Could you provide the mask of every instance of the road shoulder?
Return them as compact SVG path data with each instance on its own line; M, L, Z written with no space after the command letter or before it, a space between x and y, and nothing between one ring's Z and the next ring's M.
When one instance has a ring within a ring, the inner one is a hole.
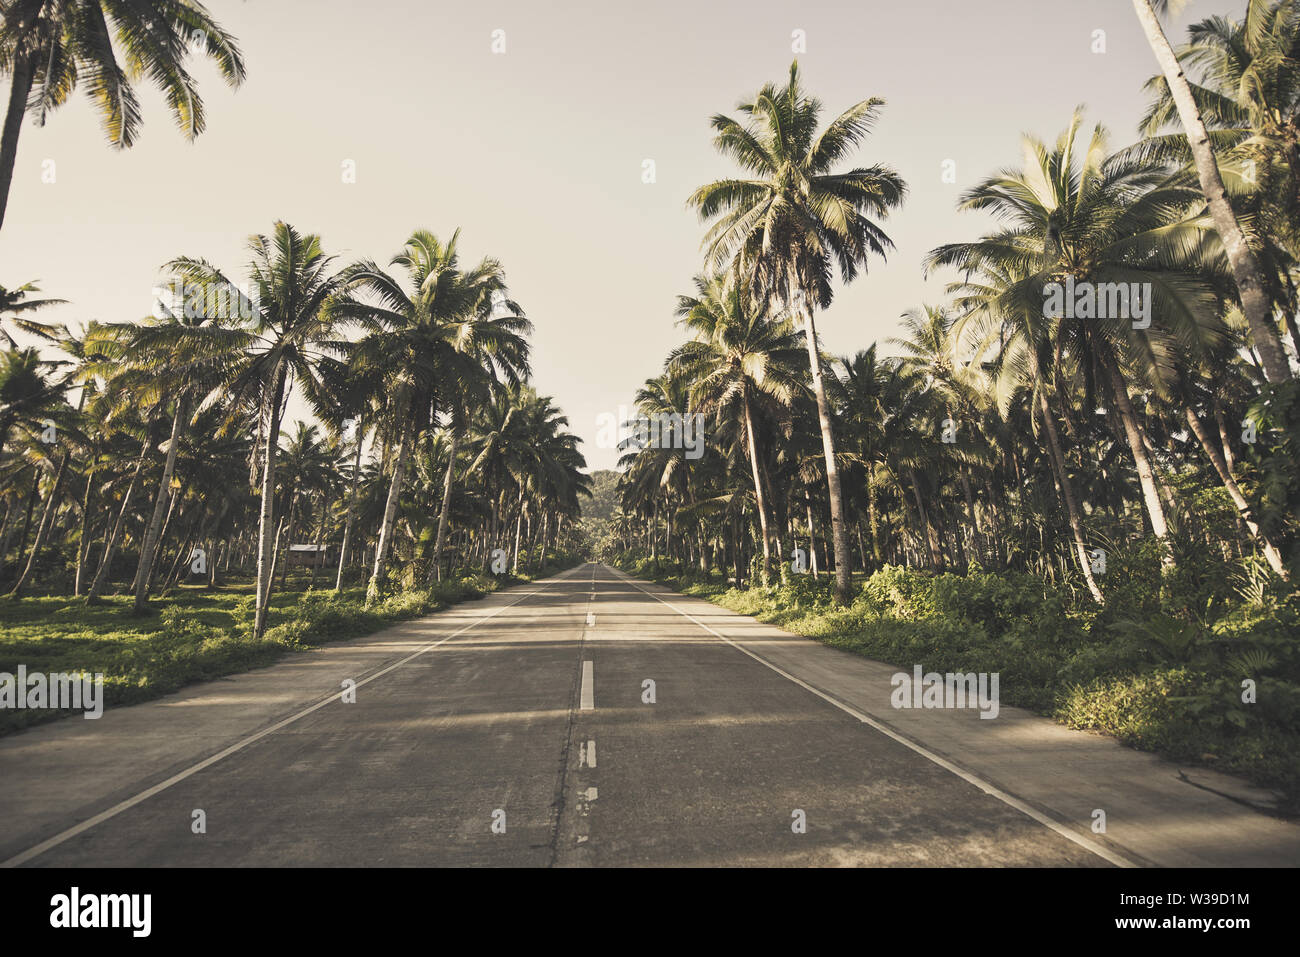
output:
M1300 863L1300 825L1263 814L1241 801L1249 786L1230 776L1202 770L1187 774L1177 765L1149 753L1130 750L1109 737L1068 729L1024 709L1002 706L996 719L984 721L975 709L894 709L890 700L895 667L795 635L706 601L681 595L658 584L637 580L640 586L750 654L848 710L857 711L896 734L1034 808L1085 839L1111 849L1137 865L1176 867L1293 867ZM1092 832L1097 810L1105 813L1105 834Z

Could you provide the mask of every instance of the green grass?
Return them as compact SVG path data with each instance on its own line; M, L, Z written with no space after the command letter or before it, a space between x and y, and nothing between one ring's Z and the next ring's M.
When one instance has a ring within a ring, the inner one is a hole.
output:
M265 638L252 639L253 584L233 584L209 590L200 586L182 587L152 602L148 616L133 615L130 597L111 597L94 606L67 596L28 597L18 602L0 599L0 672L14 673L21 663L29 673L103 673L105 707L133 704L177 690L185 685L264 666L290 653L325 643L363 636L400 621L418 617L528 579L505 576L497 578L469 574L428 589L398 592L366 609L363 587L345 587L337 596L330 590L306 591L305 581L289 583L289 590L273 593ZM69 713L54 710L0 709L0 735Z
M1158 562L1142 556L1120 556L1122 577L1108 578L1108 604L1104 611L1078 600L1076 593L1024 573L971 571L966 574L939 574L888 567L855 584L853 604L843 608L832 601L829 578L799 577L787 585L739 590L662 565L655 576L648 561L631 563L624 570L791 631L908 671L917 663L928 671L999 672L1001 702L1049 716L1071 728L1106 733L1135 748L1152 751L1179 762L1236 773L1280 793L1284 813L1300 812L1300 595L1278 591L1249 599L1234 593L1231 569L1187 568L1184 583L1161 588ZM1257 702L1244 704L1242 681L1255 681Z

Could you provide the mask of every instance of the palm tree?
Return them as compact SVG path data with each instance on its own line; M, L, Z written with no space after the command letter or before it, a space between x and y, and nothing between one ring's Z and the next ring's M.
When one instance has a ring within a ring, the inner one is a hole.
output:
M0 334L9 349L17 349L18 345L11 332L3 326L3 320L8 319L16 329L49 341L56 330L49 325L27 318L26 314L57 305L66 304L64 300L56 299L28 299L29 294L41 291L34 283L30 282L10 290L0 285Z
M340 467L346 472L349 482L348 500L335 583L335 592L342 590L344 576L354 544L358 496L362 477L361 461L363 448L383 405L383 381L377 377L365 375L364 371L343 360L328 355L319 357L317 365L318 379L303 381L305 396L314 414L339 442L351 446L352 462ZM335 346L345 356L350 346L340 343Z
M108 328L92 320L77 332L66 326L42 326L39 332L69 358L56 363L65 369L58 386L61 391L78 388L79 396L75 412L69 407L58 417L62 420L61 435L58 443L62 451L28 562L11 591L11 597L18 598L30 577L50 533L67 472L71 463L74 445L84 451L93 444L82 430L81 415L94 389L94 370L110 347L112 335Z
M956 304L962 314L953 331L959 340L966 332L973 333L975 356L984 356L990 348L996 348L993 384L998 411L1005 420L1015 396L1022 387L1028 389L1045 431L1051 464L1067 513L1077 565L1094 600L1103 605L1105 598L1094 574L1078 496L1069 471L1049 397L1051 383L1043 370L1049 366L1052 345L1050 325L1039 303L1028 304L1020 296L1026 276L1020 272L999 269L991 263L981 268L981 274L953 287L960 295Z
M1212 280L1219 267L1215 249L1204 240L1209 225L1199 211L1197 197L1162 168L1121 156L1108 156L1105 128L1096 126L1081 162L1075 155L1075 140L1083 118L1078 112L1051 150L1033 138L1024 139L1024 169L1006 171L977 185L963 196L959 208L990 211L1008 226L975 242L948 244L930 252L925 267L956 266L967 276L1007 276L1011 284L998 294L1003 313L1030 309L1047 316L1047 293L1070 281L1124 285L1136 282L1150 289L1150 327L1139 331L1118 308L1112 316L1056 318L1056 340L1087 364L1088 382L1100 380L1114 403L1136 466L1153 533L1163 546L1168 540L1168 524L1158 489L1155 468L1130 394L1125 365L1160 389L1172 370L1179 343L1212 342L1224 335ZM1172 553L1165 548L1165 565L1173 565Z
M756 431L757 405L786 410L806 387L800 365L804 335L789 322L768 319L748 295L746 286L738 277L714 279L696 277L697 295L679 297L676 315L694 338L674 351L668 361L669 371L691 383L694 402L699 412L713 412L716 422L728 417L743 425L762 539L763 577L765 584L771 576L770 496L766 493L760 462L761 455Z
M287 555L293 543L300 516L299 501L316 497L320 499L322 513L318 527L323 531L330 493L335 481L335 453L316 424L299 421L280 453L278 471L285 486L283 535L277 543L272 568L276 566L282 553L286 556L282 568L281 588L286 582L289 564Z
M698 189L688 200L705 220L716 219L703 241L712 266L734 263L742 275L750 273L761 295L780 297L791 314L802 319L814 393L817 401L831 511L836 571L836 597L842 603L849 602L851 563L830 407L827 399L813 309L829 307L832 297L831 281L837 263L843 282L852 281L874 253L883 257L892 244L871 216L883 217L902 203L907 187L892 169L878 165L835 172L836 165L849 156L874 123L884 102L874 97L855 104L818 133L821 102L801 91L796 61L784 89L769 83L738 109L750 119L748 125L722 115L714 116L715 147L735 160L752 178L721 180Z
M0 70L12 76L0 145L0 224L2 228L14 171L22 119L28 112L42 126L50 112L65 103L79 82L96 103L111 146L128 149L135 141L143 118L132 82L146 75L162 90L177 124L187 139L194 139L205 127L204 107L186 63L196 49L213 61L232 88L241 85L246 71L235 39L223 30L198 0L138 0L128 3L105 0L0 0Z
M467 431L466 452L470 459L466 474L481 476L484 498L488 501L489 513L481 559L485 566L492 549L501 545L506 521L507 496L512 492L521 493L519 477L524 475L528 464L534 455L535 436L528 423L529 407L536 399L535 390L523 385L499 390L488 404L479 407L471 419Z
M430 580L441 579L442 557L446 542L458 449L464 433L470 407L487 401L494 391L518 386L529 373L527 335L532 327L518 304L509 298L502 269L497 260L485 259L462 279L471 308L450 318L446 333L449 350L446 356L446 374L457 387L444 393L448 414L448 457L435 540Z
M1241 303L1267 378L1273 384L1293 378L1272 313L1272 305L1258 261L1232 208L1203 118L1181 64L1161 26L1159 15L1173 6L1181 6L1181 0L1133 0L1135 12L1163 73L1183 127L1213 224L1220 238L1237 287ZM1253 4L1247 14L1260 11L1263 5Z
M685 447L685 423L692 414L691 381L687 375L676 374L671 371L646 380L635 396L638 419L624 424L637 432L625 441L622 447L629 450L619 460L620 467L626 468L623 479L624 499L636 497L640 505L650 505L652 535L656 532L659 515L663 513L672 528L675 506L686 503L689 497L689 474L692 466ZM653 436L648 426L651 422L656 423Z
M76 426L72 411L64 399L66 378L50 374L64 363L42 359L35 348L0 351L0 451L12 445L15 438L24 440L27 454L20 456L32 470L32 493L28 510L29 520L42 473L53 471L56 477L50 486L37 537L37 547L33 550L12 594L17 597L34 564L48 528L47 517L52 518L67 462L69 430ZM54 426L58 445L42 441L49 426ZM52 456L54 449L59 447L64 451L61 463L56 465ZM20 549L25 545L27 532L25 525ZM0 562L5 555L0 551Z
M1294 0L1248 0L1244 20L1215 15L1188 27L1188 43L1176 53L1180 62L1194 74L1187 82L1205 124L1241 224L1265 274L1267 289L1289 330L1294 347L1300 352L1300 326L1296 324L1297 295L1289 275L1300 247L1300 8ZM1153 96L1139 129L1146 138L1132 148L1137 155L1184 164L1196 174L1187 136L1178 129L1179 114L1164 74L1149 79L1146 88Z
M236 416L244 413L246 398L256 401L261 474L254 637L264 635L271 589L275 520L276 461L284 407L294 383L318 383L318 366L335 317L325 308L341 287L341 278L329 272L333 260L323 252L319 236L301 233L283 221L275 223L271 236L255 235L249 239L248 296L234 296L237 287L220 269L205 260L181 256L166 267L183 286L224 291L225 295L203 297L220 305L222 313L195 326L160 326L136 333L136 340L158 363L177 352L218 373L217 383L198 404L201 409L223 400Z
M49 378L51 362L42 359L36 348L0 350L0 452L4 451L16 429L29 434L41 432L42 423L61 402L62 392L60 386Z
M489 259L467 272L459 268L458 229L446 244L426 230L417 230L390 264L405 268L413 293L369 261L347 269L345 283L350 292L331 307L334 315L369 325L373 330L352 349L351 358L384 381L387 398L387 422L396 445L391 481L366 600L375 601L385 583L394 522L411 452L423 432L434 424L440 407L451 407L462 376L468 391L461 400L484 394L472 377L491 371L502 369L515 383L528 371L522 334L528 327L518 306L507 299L501 264ZM493 314L502 305L506 316Z

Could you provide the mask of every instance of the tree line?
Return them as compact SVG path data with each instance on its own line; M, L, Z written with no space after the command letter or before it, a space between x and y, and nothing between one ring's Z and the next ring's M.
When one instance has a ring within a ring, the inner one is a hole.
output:
M9 348L0 354L0 548L9 595L16 599L36 585L95 599L116 584L129 588L140 611L156 589L203 574L211 585L223 574L255 575L255 635L263 634L276 573L284 586L293 542L341 545L331 573L336 590L363 559L370 604L398 587L423 588L461 570L538 568L578 542L575 520L588 484L578 440L553 402L529 386L529 319L509 294L503 267L493 258L462 265L458 231L446 240L418 229L386 269L369 260L338 268L316 237L279 221L269 235L253 235L243 282L202 258L178 257L165 266L168 283L155 315L134 323L49 324L34 315L59 301L38 298L31 283L2 294ZM300 395L316 421L284 425L290 394ZM18 346L15 333L42 339L47 349Z
M882 222L905 202L907 184L886 164L854 165L884 104L865 99L821 127L822 103L804 89L795 63L785 84L767 84L730 116L714 116L715 147L739 167L737 175L699 188L689 200L706 224L704 269L675 311L687 338L637 394L638 413L671 423L701 412L710 422L706 455L688 458L678 436L626 451L620 487L622 511L597 547L608 557L669 559L702 573L722 569L736 582L769 582L802 569L834 573L836 598L849 601L851 572L902 563L940 570L975 566L1033 570L1105 604L1107 556L1145 554L1172 581L1195 551L1208 549L1292 583L1300 555L1300 393L1295 376L1300 164L1300 20L1295 2L1250 0L1243 20L1216 17L1191 25L1186 45L1173 52L1150 3L1134 2L1162 71L1145 88L1149 102L1138 143L1120 148L1076 111L1054 143L1025 137L1017 161L966 190L958 209L990 213L995 226L975 241L939 245L924 258L926 271L949 276L945 301L908 311L898 337L845 356L829 355L817 337L815 314L832 303L836 281L849 282L893 249ZM1087 308L1060 308L1064 289L1094 295Z

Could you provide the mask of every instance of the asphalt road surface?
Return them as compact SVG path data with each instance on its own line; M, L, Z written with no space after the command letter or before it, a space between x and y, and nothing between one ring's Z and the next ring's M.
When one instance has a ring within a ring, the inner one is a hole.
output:
M354 704L339 700L317 708L158 791L145 779L132 805L22 862L28 866L376 866L897 865L1112 866L1106 860L867 724L726 641L610 568L588 563L522 592L523 597L453 637L359 685ZM195 811L202 811L206 831L194 833Z

